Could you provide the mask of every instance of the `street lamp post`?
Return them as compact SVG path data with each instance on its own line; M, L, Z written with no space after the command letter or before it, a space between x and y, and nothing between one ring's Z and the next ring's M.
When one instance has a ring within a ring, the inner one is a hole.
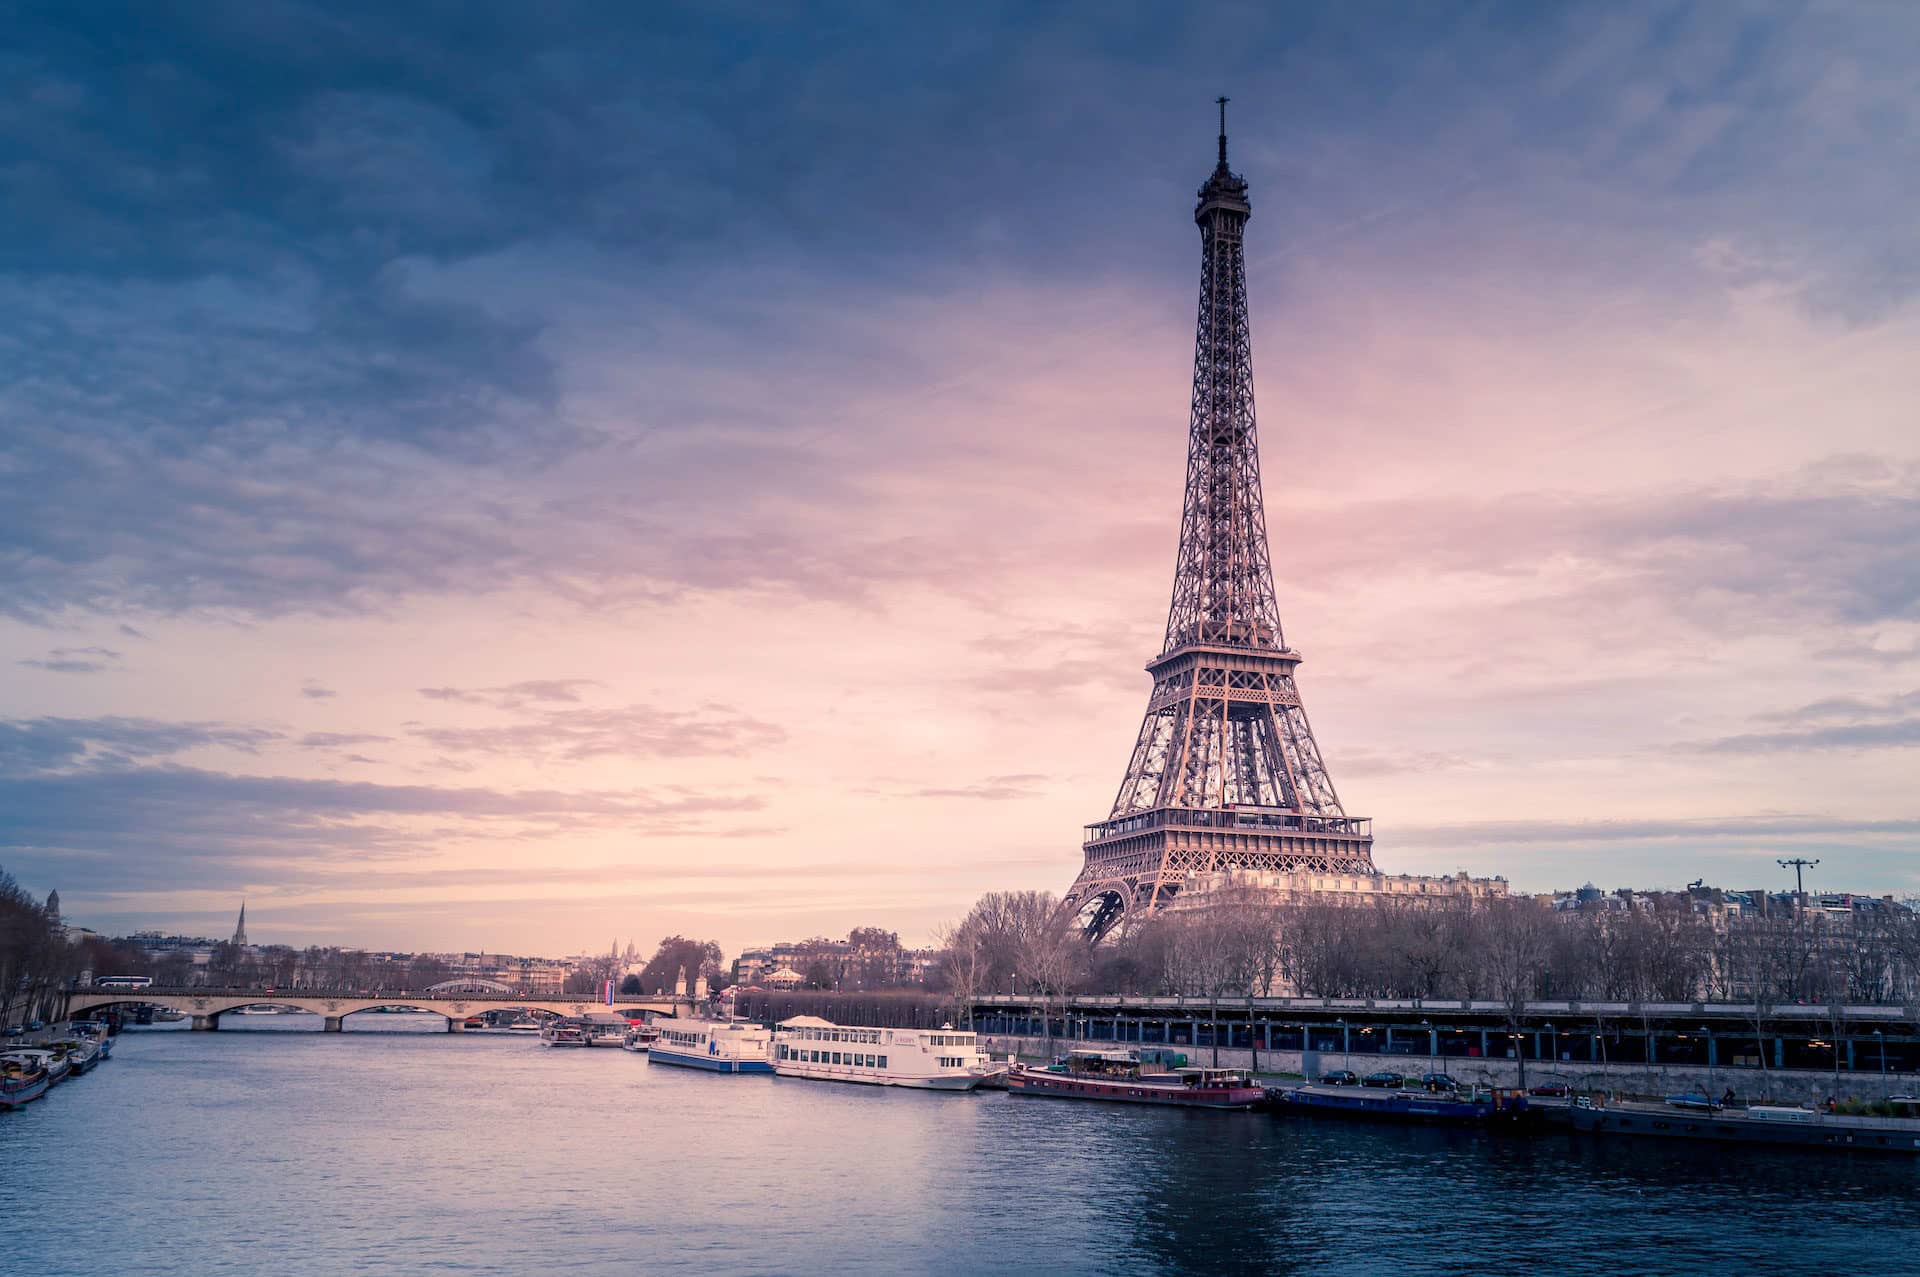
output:
M1706 1041L1707 1086L1707 1095L1710 1103L1713 1099L1713 1093L1715 1086L1714 1071L1715 1053L1711 1027L1703 1024L1699 1029Z
M1348 1030L1348 1023L1343 1017L1336 1021L1342 1032L1343 1058L1343 1068L1351 1072L1350 1051L1350 1036Z
M1430 1020L1422 1018L1421 1026L1426 1029L1429 1042L1429 1075L1437 1071L1437 1042L1435 1036L1435 1031Z
M1884 1082L1887 1072L1886 1063L1884 1031L1876 1027L1872 1032L1877 1041L1880 1066L1880 1071Z

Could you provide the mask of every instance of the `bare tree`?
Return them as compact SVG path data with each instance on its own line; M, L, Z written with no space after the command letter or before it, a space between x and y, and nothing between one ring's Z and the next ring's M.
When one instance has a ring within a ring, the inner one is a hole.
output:
M1481 941L1482 964L1493 995L1505 1005L1509 1039L1513 1043L1520 1087L1526 1087L1525 1052L1518 1035L1524 1003L1535 997L1549 948L1551 917L1547 910L1532 900L1506 900L1488 908L1482 916Z
M943 969L949 989L960 1006L968 1028L972 1029L974 1007L981 994L987 991L984 986L990 967L985 944L972 914L960 922L943 925L936 934L936 943L944 952Z

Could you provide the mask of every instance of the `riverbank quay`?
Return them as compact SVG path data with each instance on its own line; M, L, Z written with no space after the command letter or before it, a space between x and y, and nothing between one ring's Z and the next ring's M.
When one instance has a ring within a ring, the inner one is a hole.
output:
M1826 1099L1872 1101L1920 1093L1920 1079L1912 1075L1842 1074L1839 1079L1823 1071L1612 1065L1556 1069L1544 1062L1527 1063L1525 1086L1564 1085L1572 1090L1651 1098L1683 1093L1721 1095L1731 1087L1740 1099L1789 1104L1823 1105ZM1257 1068L1252 1050L1224 1047L1218 1051L1219 1067L1247 1069L1269 1085L1319 1076L1326 1070L1350 1069L1362 1075L1387 1068L1416 1079L1424 1072L1446 1072L1463 1083L1500 1088L1520 1087L1520 1066L1513 1060L1433 1061L1424 1056L1392 1059L1280 1050L1260 1051ZM982 1049L997 1059L1012 1054L1027 1062L1047 1062L1070 1047L1066 1040L1002 1036L982 1034ZM1211 1048L1201 1048L1189 1057L1193 1063L1212 1067L1216 1056Z
M1076 1045L1160 1047L1186 1052L1192 1063L1315 1076L1328 1069L1450 1073L1461 1080L1502 1087L1561 1083L1575 1089L1655 1096L1685 1091L1763 1097L1785 1103L1822 1103L1829 1097L1870 1100L1920 1092L1920 1027L1912 1010L1898 1006L1760 1007L1745 1004L1534 1002L1510 1010L1505 1003L1293 998L1214 1003L1195 998L1081 997L1050 1001L1003 995L975 1000L972 1019L988 1051L1045 1058Z

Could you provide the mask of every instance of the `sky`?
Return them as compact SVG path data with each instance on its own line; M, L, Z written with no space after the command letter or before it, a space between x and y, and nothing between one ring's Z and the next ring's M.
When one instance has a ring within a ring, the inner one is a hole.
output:
M1177 534L1199 263L1192 194L1213 166L1216 95L1230 96L1231 165L1251 183L1248 270L1265 494L1280 609L1316 734L1347 811L1375 820L1375 862L1387 872L1504 874L1516 889L1789 885L1778 857L1818 858L1810 888L1920 895L1920 8L1904 3L827 6L267 3L26 6L0 55L0 701L0 866L91 928L226 934L243 896L254 942L571 953L683 931L738 947L880 924L922 942L990 889L1066 889L1125 769L1164 621Z

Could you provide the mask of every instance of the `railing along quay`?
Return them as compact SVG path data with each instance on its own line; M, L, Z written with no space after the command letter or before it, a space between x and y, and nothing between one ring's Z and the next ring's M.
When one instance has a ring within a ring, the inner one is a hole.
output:
M1529 1001L1513 1008L1503 1001L1339 998L1235 998L1088 996L1049 999L1016 992L975 997L972 1022L984 1034L1009 1037L1359 1056L1427 1057L1433 1060L1524 1060L1552 1066L1640 1064L1681 1067L1815 1070L1839 1074L1920 1073L1920 1014L1905 1006L1626 1001Z

